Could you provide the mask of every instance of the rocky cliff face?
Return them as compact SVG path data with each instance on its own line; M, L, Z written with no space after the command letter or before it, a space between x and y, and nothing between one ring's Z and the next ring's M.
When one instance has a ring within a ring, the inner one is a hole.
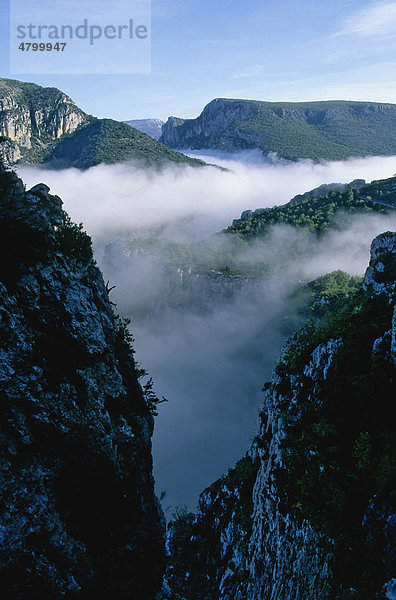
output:
M10 140L2 149L2 156L5 164L13 164L24 158L28 162L33 161L50 148L52 142L58 139L63 135L73 133L80 125L89 121L89 117L75 105L67 95L55 88L46 88L46 94L42 93L42 87L10 80L0 80L0 134Z
M394 310L396 233L386 233L376 238L372 244L370 265L365 276L365 288L339 313L333 314L327 322L308 326L288 341L271 381L265 385L266 396L259 418L258 433L246 457L201 495L197 515L181 514L170 525L168 536L169 563L164 598L195 600L293 600L394 598L396 518L395 496L394 427L387 422L392 410L395 377Z
M151 445L153 418L139 383L126 325L115 318L101 274L92 259L90 240L80 228L72 224L62 211L60 198L50 195L47 186L40 184L26 192L22 183L13 173L0 174L0 254L2 278L0 285L0 379L2 406L0 422L0 585L4 597L30 600L36 598L108 598L153 599L160 586L163 558L163 516L153 492Z
M181 148L199 149L206 148L219 149L232 152L238 149L249 149L258 147L261 137L253 132L243 132L238 127L238 123L249 120L257 114L258 108L253 102L243 101L236 101L231 103L221 99L216 99L209 103L198 118L185 120L171 116L162 127L162 135L159 140L172 148Z
M172 148L211 149L232 152L250 149L259 149L266 155L276 154L284 158L294 160L302 158L338 160L354 156L381 155L389 155L396 151L394 140L394 133L396 129L396 106L391 104L337 101L293 103L279 103L247 100L215 99L207 105L196 119L182 119L171 116L163 126L160 141Z
M109 119L97 119L83 112L66 94L55 88L44 88L35 84L0 78L0 139L4 137L6 141L0 145L0 161L7 166L18 164L44 164L52 168L64 168L73 167L84 169L102 163L111 164L124 161L137 160L142 166L153 165L160 165L171 162L188 164L192 166L203 166L205 163L171 150L151 137L126 124Z
M162 125L165 123L159 119L137 119L125 121L125 123L152 137L157 140L159 139L162 133Z

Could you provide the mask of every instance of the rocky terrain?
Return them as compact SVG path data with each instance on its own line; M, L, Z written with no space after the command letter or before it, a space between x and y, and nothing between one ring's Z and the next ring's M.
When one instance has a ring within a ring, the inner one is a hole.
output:
M115 316L107 287L93 259L90 237L62 211L62 202L42 183L28 190L13 172L0 172L0 356L0 388L2 403L0 426L0 585L5 598L39 599L226 600L393 600L396 596L395 561L396 514L395 499L395 433L392 418L396 356L396 233L383 233L372 242L370 262L361 288L339 296L334 304L324 294L318 304L327 306L287 341L271 380L264 384L265 395L252 445L234 467L201 494L197 515L178 509L169 525L165 556L163 515L153 490L151 439L157 398L138 383L142 372L136 365L126 322ZM208 307L221 281L221 302L239 290L241 278L214 271L198 275L193 269L167 269L161 295L167 296L176 311L199 296L201 278L206 282ZM120 262L120 247L108 245L103 259L107 269ZM393 195L394 179L381 183L381 190ZM369 193L374 193L380 183L373 182Z
M125 123L143 132L157 140L159 139L162 133L162 125L165 123L159 119L137 119L125 121Z
M168 535L168 565L163 598L194 600L275 600L395 599L395 563L396 510L395 501L394 426L388 421L394 398L396 311L394 307L396 282L396 233L385 233L376 238L371 247L371 258L362 289L324 322L308 325L288 340L271 381L265 384L265 400L259 416L258 432L248 453L224 476L201 494L197 515L179 511L170 525Z
M89 123L89 116L77 107L68 96L55 88L44 88L30 84L19 84L10 80L0 79L0 134L7 138L8 143L2 146L2 154L5 164L14 164L25 158L27 162L35 160L35 156L39 157L44 152L46 147L50 146L65 134L72 134L80 125Z
M54 168L76 167L84 169L102 163L108 164L132 160L138 161L143 165L161 165L170 163L187 164L194 166L201 166L205 163L169 149L144 133L126 124L109 119L98 119L83 112L66 94L55 88L44 88L35 84L0 78L0 136L7 138L0 150L0 157L5 165L10 166L17 164L42 164Z
M48 187L41 183L27 192L15 174L3 171L0 175L1 280L0 285L0 380L2 407L0 423L0 582L2 597L31 600L38 598L127 599L154 599L161 584L164 557L163 516L153 490L151 443L155 397L143 392L138 380L141 374L134 361L130 335L125 322L115 317L107 289L92 257L91 242L80 226L74 225L63 211L60 198L50 195Z
M281 103L217 98L209 103L196 119L183 119L171 116L163 126L160 141L171 148L182 149L211 149L233 152L249 149L260 149L266 157L274 155L287 159L294 160L308 158L315 160L342 160L350 157L374 155L392 155L396 153L395 133L396 129L396 105L381 103L335 101L288 103Z

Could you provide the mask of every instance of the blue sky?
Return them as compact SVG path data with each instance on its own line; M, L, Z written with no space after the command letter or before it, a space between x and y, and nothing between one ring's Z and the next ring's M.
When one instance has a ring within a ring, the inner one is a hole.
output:
M1 13L0 46L0 75L62 89L83 109L100 117L112 117L120 120L154 117L165 119L170 115L194 117L200 113L204 105L215 97L232 97L279 101L343 99L396 102L396 1L330 0L326 3L313 0L152 0L152 73L145 75L11 75L9 65L9 0L0 0ZM36 5L39 14L41 3L37 0L26 0L26 7Z

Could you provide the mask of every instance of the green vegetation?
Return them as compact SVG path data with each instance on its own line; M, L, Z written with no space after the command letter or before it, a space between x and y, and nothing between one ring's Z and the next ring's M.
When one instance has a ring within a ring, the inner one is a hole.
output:
M119 315L115 315L117 327L117 333L115 343L117 354L122 360L122 364L126 366L122 373L124 380L131 380L135 376L137 381L143 378L148 378L145 384L137 385L137 395L141 397L144 404L150 415L154 417L158 415L158 405L168 401L163 395L160 399L153 389L153 379L149 375L147 371L143 368L132 358L135 353L134 346L135 340L130 330L131 321L127 318L123 317ZM114 398L111 403L113 412L117 410L121 411L121 407L120 398ZM106 284L106 291L109 292L108 284ZM112 302L109 303L115 306Z
M160 166L170 162L198 166L205 165L204 161L193 159L172 150L145 134L125 124L109 119L97 119L85 113L73 103L71 99L56 88L44 88L35 84L0 78L0 98L9 99L8 107L0 111L0 125L11 122L17 124L21 139L17 141L8 140L9 145L18 148L22 156L18 163L23 164L47 164L54 167L69 167L86 168L102 163L110 164L134 159L140 161L146 166ZM81 123L73 133L62 134L61 124L64 117L73 115L72 122Z
M64 115L67 107L84 123L90 122L91 117L87 115L72 102L70 98L56 88L51 87L45 88L35 84L7 79L0 79L0 98L12 100L0 114L0 123L12 122L17 124L20 134L26 129L26 138L30 138L30 146L10 140L10 145L18 147L23 157L17 162L24 164L37 164L43 161L46 154L59 143L60 138L56 138L54 129ZM45 120L39 124L36 117L40 112L45 114ZM25 121L28 114L28 123Z
M392 204L396 209L396 177L391 179L375 182L358 190L350 188L345 192L331 191L326 195L312 198L305 197L300 201L293 200L284 205L263 209L259 209L246 219L240 220L224 231L228 233L235 234L247 240L268 235L272 225L286 224L305 229L321 234L330 229L342 229L348 222L351 215L369 213L385 213L391 209ZM379 202L387 203L391 206L384 205ZM338 218L341 214L342 219Z
M359 189L348 188L344 193L332 190L324 196L311 197L307 194L291 201L284 205L266 209L259 209L222 232L201 241L188 244L173 242L161 237L160 229L143 238L133 240L127 245L132 251L143 248L148 253L157 255L165 265L180 268L191 268L198 272L205 273L215 271L229 277L257 278L267 276L270 272L273 261L268 254L271 244L271 236L276 225L286 225L294 227L298 230L298 236L285 235L282 255L277 256L276 266L277 270L311 252L312 234L320 236L332 229L340 230L348 226L355 215L387 214L396 204L396 177L386 180L376 181Z
M158 405L168 401L163 395L160 399L153 389L153 380L151 376L146 383L142 386L143 396L145 400L147 408L152 416L158 416Z
M56 88L50 87L45 88L35 84L8 79L0 79L0 98L4 99L6 107L0 113L0 125L10 123L15 124L23 140L19 142L12 140L7 141L11 146L17 147L21 154L18 164L41 164L45 158L63 138L57 130L63 118L67 112L71 113L83 124L89 123L92 118L75 105L69 97ZM40 112L44 118L40 121ZM15 125L10 125L12 130Z
M280 415L286 424L287 438L282 442L283 464L274 471L280 500L279 509L285 514L293 513L300 520L306 519L324 535L320 542L331 553L335 554L333 583L335 599L339 588L356 588L361 600L372 600L374 590L380 589L384 581L387 567L378 559L383 541L374 537L383 533L377 522L370 534L374 538L367 542L367 530L363 532L362 521L374 501L380 506L394 488L396 476L396 436L391 418L394 396L395 369L385 352L373 352L374 342L387 334L394 308L385 296L371 297L361 289L362 278L352 277L341 271L335 271L308 283L297 291L295 300L301 301L301 318L309 318L303 329L293 336L275 372L282 378L266 384L265 389L278 394ZM167 574L173 589L182 595L187 586L193 600L211 596L218 588L223 571L218 566L226 563L222 541L226 529L228 544L233 543L228 536L235 535L236 549L248 554L252 522L252 492L259 466L246 455L232 469L203 492L201 511L195 516L185 511L175 515L169 526L170 536L171 564ZM335 361L325 375L319 366L319 376L313 381L305 370L311 359L311 353L320 345L329 342L336 344ZM254 439L257 446L267 452L271 437L271 430ZM242 584L249 576L242 567L235 575Z
M346 302L357 292L361 289L363 278L356 276L352 276L340 270L337 270L319 277L303 286L298 288L291 296L293 306L300 306L300 313L305 321L314 319L316 325L323 321L331 314L336 312L344 307Z
M66 163L79 168L87 168L102 163L110 164L134 159L140 161L146 165L159 166L170 162L198 166L205 165L204 161L193 159L172 150L161 144L149 136L125 124L109 119L92 119L90 123L80 128L72 134L64 136L55 147L43 160L50 163L62 165Z
M253 487L257 474L258 464L253 462L249 456L245 456L225 475L203 492L200 500L205 508L195 516L184 510L176 510L169 524L169 533L170 563L166 577L174 592L184 597L186 582L189 590L188 599L193 600L200 600L213 597L213 591L218 589L222 570L218 568L224 561L222 537L221 533L228 529L231 521L239 532L235 534L241 551L247 555L252 522L251 515L253 506L252 495ZM242 579L249 575L241 570L238 576Z
M66 256L84 264L88 264L93 259L92 244L91 239L86 233L83 228L83 224L75 224L66 212L62 210L63 222L57 231L56 234L62 253Z
M396 106L391 104L368 102L333 101L311 102L270 102L230 99L218 99L211 102L196 120L172 120L178 129L179 147L206 148L223 148L226 139L226 147L235 150L260 147L264 154L275 153L284 159L295 160L307 158L317 161L322 160L342 160L352 157L374 155L396 155ZM223 118L219 121L227 123L216 130L215 121L209 126L211 118L215 118L220 112ZM167 140L166 127L163 139ZM202 128L193 127L198 122Z
M248 455L239 460L233 468L229 469L227 474L222 477L213 484L212 489L221 493L222 487L231 490L237 490L237 501L234 495L232 509L234 511L235 520L240 526L243 532L246 543L251 533L251 527L252 523L251 518L253 507L253 501L252 497L254 484L256 479L258 467L258 463L253 463Z
M29 107L34 111L38 111L44 108L55 110L61 95L65 96L70 103L73 104L69 97L62 93L59 89L52 87L43 87L33 83L19 81L10 79L0 78L0 97L11 95L13 99L21 105ZM86 114L74 104L73 106L74 110L84 116ZM14 113L18 113L17 108Z
M229 469L227 473L221 477L208 488L205 493L209 493L212 500L211 509L218 517L217 527L226 526L229 521L232 513L236 523L240 526L247 540L251 532L251 515L253 507L252 493L257 474L258 464L253 462L247 454L237 462L234 467ZM178 510L172 516L172 520L169 525L170 530L177 528L182 524L184 528L187 520L189 524L188 532L190 536L198 532L202 535L202 530L195 525L189 518L190 515L184 510ZM204 547L202 539L200 544ZM223 510L217 510L221 506Z
M396 106L391 104L383 104L364 102L328 101L330 102L278 103L254 102L258 110L255 117L239 125L242 131L253 132L262 136L260 147L265 153L275 152L285 159L295 160L301 158L310 158L314 160L341 160L356 156L379 155L393 155L396 151L395 134L396 128Z
M285 450L285 468L278 471L278 484L286 505L302 518L306 518L336 541L337 573L347 572L353 563L359 570L359 561L355 558L365 551L361 523L372 502L391 492L396 482L396 435L390 417L393 408L395 367L383 352L373 352L374 341L383 337L391 322L393 307L385 296L371 297L360 289L345 298L341 307L339 296L337 304L319 324L312 321L296 334L276 370L282 377L277 389L284 396L283 414L288 424L288 438ZM303 372L309 362L312 350L332 340L339 340L336 362L321 381L315 383ZM291 384L290 377L296 377L299 383ZM293 384L293 403L289 398Z

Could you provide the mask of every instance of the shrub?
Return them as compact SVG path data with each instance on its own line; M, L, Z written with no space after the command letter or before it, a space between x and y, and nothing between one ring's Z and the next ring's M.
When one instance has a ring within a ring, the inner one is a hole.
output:
M82 223L78 224L74 223L66 212L63 211L63 223L57 232L57 238L62 252L67 256L74 259L79 262L86 264L92 260L93 256L91 239L83 229Z

